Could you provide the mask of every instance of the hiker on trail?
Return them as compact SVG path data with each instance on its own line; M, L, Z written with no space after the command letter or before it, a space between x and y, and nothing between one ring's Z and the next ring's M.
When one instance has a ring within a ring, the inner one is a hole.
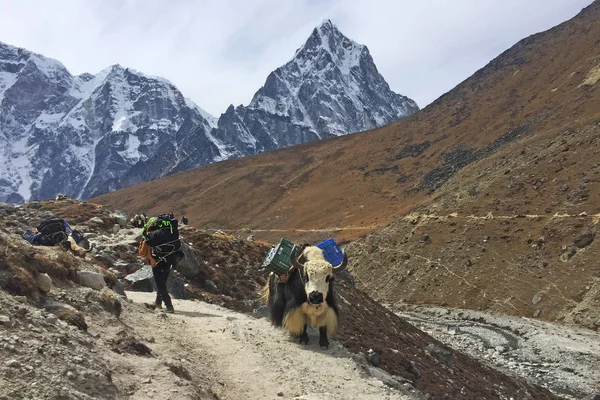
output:
M188 218L185 216L183 216L181 220L181 221L183 225L187 225L188 223Z
M162 214L158 216L150 218L142 230L142 240L137 254L148 259L152 267L153 274L157 288L156 307L161 308L164 301L167 313L173 313L174 309L167 288L167 281L172 268L183 256L178 230L178 221L169 214Z
M50 217L40 223L36 228L38 233L34 233L31 229L26 230L21 236L31 244L34 245L48 246L63 245L64 247L73 251L78 255L83 256L86 252L90 250L90 245L86 238L78 230L72 230L67 221L61 218L54 217Z

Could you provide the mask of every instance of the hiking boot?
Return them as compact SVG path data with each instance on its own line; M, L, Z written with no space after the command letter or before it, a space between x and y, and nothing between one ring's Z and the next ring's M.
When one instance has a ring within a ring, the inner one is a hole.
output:
M162 304L160 303L156 303L155 305L155 309L162 309Z
M165 311L163 312L168 313L174 313L174 308L172 306L170 307L167 306Z

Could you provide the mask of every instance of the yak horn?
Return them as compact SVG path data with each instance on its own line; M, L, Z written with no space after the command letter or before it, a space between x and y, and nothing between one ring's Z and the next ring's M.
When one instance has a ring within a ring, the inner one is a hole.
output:
M292 257L291 262L292 262L292 266L299 270L302 270L304 266L304 264L302 263L300 263L299 258L302 257L302 253L298 258L294 257Z
M302 263L300 263L299 259L303 256L303 252L305 248L307 245L305 244L300 247L300 251L298 256L296 257L291 257L292 266L300 270L302 270L304 266L304 264Z
M333 266L333 270L336 271L341 271L345 269L347 265L348 261L347 255L345 252L345 250L343 250L343 258L342 262L338 265L337 266Z

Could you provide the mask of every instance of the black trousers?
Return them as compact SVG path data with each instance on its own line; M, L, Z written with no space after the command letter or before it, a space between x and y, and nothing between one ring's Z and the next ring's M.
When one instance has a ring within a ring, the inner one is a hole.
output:
M156 305L159 306L164 302L166 307L171 308L172 306L172 302L169 294L167 288L167 282L170 272L171 265L165 261L162 261L155 266L152 270L155 281L157 288Z

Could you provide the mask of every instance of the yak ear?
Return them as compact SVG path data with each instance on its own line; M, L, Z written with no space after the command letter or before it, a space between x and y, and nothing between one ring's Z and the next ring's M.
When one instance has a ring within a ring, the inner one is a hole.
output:
M334 272L338 272L343 270L346 268L348 261L347 255L345 252L345 250L343 250L343 258L342 262L338 265L337 266L333 266L333 270Z

